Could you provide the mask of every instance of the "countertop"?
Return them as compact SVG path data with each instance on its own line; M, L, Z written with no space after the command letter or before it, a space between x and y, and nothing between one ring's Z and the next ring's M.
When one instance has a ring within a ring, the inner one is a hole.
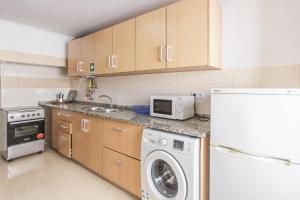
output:
M117 106L113 107L121 110L121 112L113 113L104 113L92 111L87 111L83 109L90 106L108 106L104 104L85 102L77 102L71 103L57 104L50 102L39 102L39 105L44 107L55 108L78 112L89 115L94 116L115 120L145 127L174 133L184 135L195 137L204 138L209 134L210 130L210 121L205 122L201 121L196 117L189 119L181 121L182 120L173 120L153 117L146 115L141 115L134 112L128 107L121 106Z

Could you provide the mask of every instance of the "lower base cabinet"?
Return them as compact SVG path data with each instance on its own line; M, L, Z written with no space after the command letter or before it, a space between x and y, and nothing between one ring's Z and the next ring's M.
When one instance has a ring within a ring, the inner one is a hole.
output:
M109 180L116 184L135 195L139 197L141 197L141 192L140 194L141 186L140 165L141 165L140 161L117 152L104 147L103 150L103 176Z
M59 131L58 136L58 151L65 156L69 158L71 158L71 135L67 133L61 132L63 131Z

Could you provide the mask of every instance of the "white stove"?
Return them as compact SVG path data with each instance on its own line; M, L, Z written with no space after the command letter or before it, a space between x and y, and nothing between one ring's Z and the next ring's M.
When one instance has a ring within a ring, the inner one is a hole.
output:
M1 109L0 116L0 149L1 155L7 160L11 160L23 156L35 153L44 151L44 140L45 136L44 121L44 112L43 108L39 107L12 107L10 108L5 108Z

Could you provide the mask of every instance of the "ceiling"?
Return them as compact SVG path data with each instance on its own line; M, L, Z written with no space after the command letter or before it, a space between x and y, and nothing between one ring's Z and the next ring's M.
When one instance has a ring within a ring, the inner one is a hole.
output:
M52 31L76 37L85 35L99 29L138 15L151 10L176 1L177 0L0 0L0 19L4 19Z

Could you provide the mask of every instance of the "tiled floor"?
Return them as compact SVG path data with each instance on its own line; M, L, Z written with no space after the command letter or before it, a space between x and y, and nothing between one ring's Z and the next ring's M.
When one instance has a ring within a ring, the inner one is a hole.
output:
M48 149L43 153L29 156L15 160L9 163L0 158L0 200L135 200L135 198L94 174L68 159L64 158L52 150Z

